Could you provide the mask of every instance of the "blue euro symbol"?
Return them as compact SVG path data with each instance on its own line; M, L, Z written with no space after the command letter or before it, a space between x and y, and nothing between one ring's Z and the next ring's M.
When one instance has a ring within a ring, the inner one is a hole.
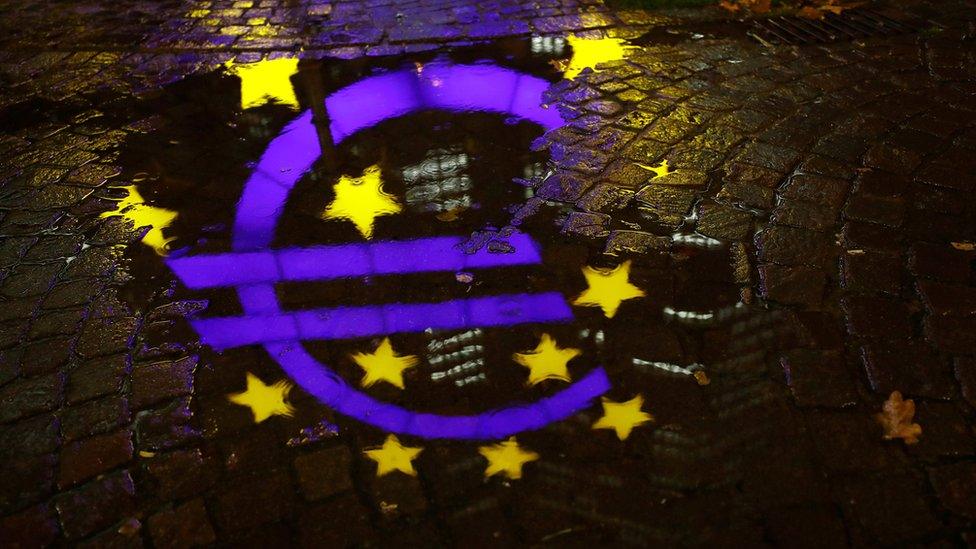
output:
M570 322L573 313L560 292L497 295L426 303L407 303L290 311L282 311L273 286L278 283L414 273L471 270L542 263L537 244L527 235L518 232L511 237L514 253L494 254L484 249L470 255L460 250L461 237L442 237L270 250L278 219L295 184L310 169L320 153L310 110L304 112L271 141L245 184L236 212L231 253L173 258L166 263L189 289L235 287L244 315L190 320L202 341L219 350L259 343L300 387L340 413L389 432L431 438L495 440L560 421L585 408L611 387L605 371L599 366L554 395L529 403L517 404L472 415L445 415L417 412L374 399L355 388L306 351L301 341L348 339L400 333L505 326L527 323ZM365 78L330 95L326 100L333 140L337 144L354 133L388 119L427 109L492 112L531 121L549 130L564 124L557 111L542 107L542 94L549 85L545 80L491 64L457 65L438 61L418 69L410 68Z

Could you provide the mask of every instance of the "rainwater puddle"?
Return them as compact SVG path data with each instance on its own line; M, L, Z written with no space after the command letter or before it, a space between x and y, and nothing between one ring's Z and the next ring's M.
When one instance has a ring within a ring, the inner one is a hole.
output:
M678 242L673 250L638 256L606 256L603 245L561 235L562 208L548 204L513 228L513 214L534 196L529 182L548 173L546 152L532 151L533 140L562 123L556 107L542 104L543 92L571 65L572 48L562 38L541 37L410 57L309 61L282 60L191 77L151 99L145 108L154 115L155 126L129 142L124 158L127 176L147 203L129 215L138 225L153 216L168 223L150 246L132 246L131 300L145 310L174 300L205 301L204 309L159 331L145 347L158 350L199 338L204 355L217 371L226 364L288 380L338 413L345 427L367 424L383 432L427 438L495 440L557 424L586 412L596 420L601 396L613 402L640 402L632 413L653 410L663 424L701 430L700 411L687 412L687 395L727 372L761 372L766 366L761 350L797 335L742 303L734 251L719 241ZM172 293L154 291L171 280Z

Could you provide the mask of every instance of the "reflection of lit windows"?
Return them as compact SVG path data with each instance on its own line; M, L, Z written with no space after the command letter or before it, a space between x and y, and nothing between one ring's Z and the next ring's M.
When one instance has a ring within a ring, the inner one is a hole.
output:
M523 179L528 182L544 180L546 166L541 162L533 162L523 167ZM533 185L527 184L525 187L525 198L527 199L535 196L535 190Z
M543 176L545 169L545 165L541 162L534 162L524 166L523 171L523 177L528 180L539 178Z
M562 55L565 47L565 41L564 37L558 36L533 36L531 39L531 52L537 54L543 54Z
M444 380L451 380L457 386L462 386L486 380L484 372L485 364L484 355L484 346L481 344L483 333L479 328L456 333L449 336L445 334L433 335L427 346L428 352L428 363L434 371L430 375L431 380L437 382Z
M470 177L464 172L468 166L468 155L456 147L449 149L435 149L428 152L426 158L420 163L403 168L402 172L406 188L405 199L409 210L420 212L439 212L469 208L473 202L467 191L471 190L472 183Z

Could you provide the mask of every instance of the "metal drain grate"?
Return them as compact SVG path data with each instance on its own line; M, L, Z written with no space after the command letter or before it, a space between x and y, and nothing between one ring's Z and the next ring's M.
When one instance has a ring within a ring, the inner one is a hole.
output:
M895 19L877 11L866 9L851 9L839 15L829 14L822 20L814 20L798 17L771 17L754 21L753 27L747 34L764 45L810 45L919 32L926 25L920 21L907 21L901 18Z

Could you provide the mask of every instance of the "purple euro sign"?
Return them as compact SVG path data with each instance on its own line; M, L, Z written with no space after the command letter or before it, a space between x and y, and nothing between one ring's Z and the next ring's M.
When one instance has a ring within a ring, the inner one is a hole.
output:
M511 237L514 253L494 254L483 249L471 255L460 250L461 237L441 237L269 250L281 212L294 185L310 169L320 153L310 111L305 111L272 140L245 184L235 217L231 253L176 258L166 261L175 274L191 289L235 287L243 309L242 316L190 320L202 341L219 350L259 343L296 384L336 411L389 432L428 438L495 440L560 421L585 408L611 387L605 371L599 366L554 395L529 403L517 404L477 414L452 416L418 412L372 399L308 353L301 341L346 339L403 333L505 326L527 323L570 322L573 313L560 292L500 295L426 303L407 303L290 311L282 311L273 287L277 282L325 280L349 277L482 269L542 263L537 244L527 235L518 232ZM494 65L456 65L440 62L365 78L330 95L326 100L333 139L337 144L356 132L392 118L427 109L492 112L531 121L551 130L564 124L556 110L542 107L542 94L549 85L545 80Z

